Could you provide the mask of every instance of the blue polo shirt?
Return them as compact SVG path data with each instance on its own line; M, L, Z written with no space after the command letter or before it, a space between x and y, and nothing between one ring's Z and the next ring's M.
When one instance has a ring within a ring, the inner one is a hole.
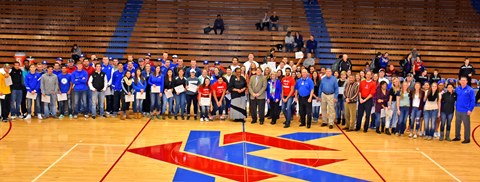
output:
M457 112L463 112L465 113L469 111L473 112L473 111L475 104L475 94L474 89L467 85L464 89L460 86L459 86L455 89L456 95L457 93L456 108Z
M338 81L336 77L332 75L333 76L328 77L326 76L323 78L322 78L320 86L319 85L318 96L321 98L322 93L329 94L334 94L334 98L337 98L338 96Z
M311 91L314 89L314 84L313 80L308 77L306 78L301 78L297 80L295 86L295 90L297 90L300 97L303 97L310 96Z

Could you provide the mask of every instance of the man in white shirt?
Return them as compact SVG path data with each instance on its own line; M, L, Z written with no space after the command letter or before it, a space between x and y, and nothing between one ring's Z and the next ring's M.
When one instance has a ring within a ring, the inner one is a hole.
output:
M230 68L233 72L236 68L240 68L240 63L239 65L238 58L237 57L233 57L232 60L232 65L230 65Z
M244 65L246 69L245 71L248 73L250 69L251 65L251 64L255 64L258 69L259 64L254 60L254 56L253 53L249 53L248 58L248 59L244 64Z

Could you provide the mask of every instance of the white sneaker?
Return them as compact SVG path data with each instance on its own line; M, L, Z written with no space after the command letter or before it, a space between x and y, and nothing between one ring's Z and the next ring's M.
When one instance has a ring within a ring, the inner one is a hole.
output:
M13 120L16 119L16 116L11 116L12 121Z
M202 118L200 118L200 121L203 122L205 120Z
M417 137L416 133L413 137L415 140Z
M410 133L408 137L411 138L413 135L413 133ZM415 136L416 136L416 135L415 134Z
M38 119L42 120L43 119L41 114L38 114Z
M29 114L23 119L31 119L31 115Z

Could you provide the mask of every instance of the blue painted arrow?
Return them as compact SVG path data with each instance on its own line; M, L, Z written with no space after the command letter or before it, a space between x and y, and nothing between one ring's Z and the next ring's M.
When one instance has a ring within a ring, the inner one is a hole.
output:
M308 181L364 181L364 180L320 170L299 165L252 155L248 154L250 152L267 149L268 147L243 142L230 145L219 146L220 136L220 131L191 131L184 150L188 152L229 162L254 168L272 173L278 174Z

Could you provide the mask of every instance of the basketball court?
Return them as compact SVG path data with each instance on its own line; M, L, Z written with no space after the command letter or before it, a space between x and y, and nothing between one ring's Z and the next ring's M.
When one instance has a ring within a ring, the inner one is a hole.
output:
M480 166L480 148L473 139L471 144L463 145L458 142L443 142L384 135L379 135L370 129L368 133L358 132L342 132L338 128L330 129L314 124L311 129L297 127L298 121L286 130L281 125L238 123L227 121L208 122L175 120L150 120L146 119L121 121L113 118L95 119L76 119L50 120L35 120L29 122L17 120L11 123L0 123L0 136L5 136L0 141L0 175L3 181L192 181L423 181L427 180L442 181L475 181L480 179L476 174L480 171L476 166ZM478 117L473 117L472 130L480 124ZM474 133L473 137L480 137L478 133Z

